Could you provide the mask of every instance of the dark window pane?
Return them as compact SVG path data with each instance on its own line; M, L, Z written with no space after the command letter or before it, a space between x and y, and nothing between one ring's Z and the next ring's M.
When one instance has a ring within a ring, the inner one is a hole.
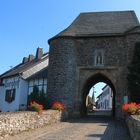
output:
M8 90L10 89L6 90L5 98L5 102L6 100L9 104L10 103L15 100L15 94L16 90L14 89L12 89Z

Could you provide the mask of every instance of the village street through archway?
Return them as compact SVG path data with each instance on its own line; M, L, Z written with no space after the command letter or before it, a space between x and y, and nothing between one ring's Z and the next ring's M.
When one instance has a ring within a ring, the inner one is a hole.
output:
M88 79L85 84L83 90L83 104L81 110L81 114L85 115L89 114L90 115L100 115L115 116L115 94L116 92L114 86L110 80L105 76L101 74L97 74L93 76ZM103 82L107 84L103 87L106 88L106 91L102 93L96 103L96 105L94 102L94 106L90 102L88 105L87 96L89 100L89 96L88 95L90 90L94 85L98 83L99 82ZM109 104L111 104L110 107L109 109ZM90 110L86 110L89 108L90 108ZM111 100L108 98L111 97Z
M113 97L114 99L113 95L113 91L109 85L103 82L98 82L98 83L91 87L91 88L88 95L87 94L86 101L87 115L93 115L100 116L98 115L107 116L113 116Z

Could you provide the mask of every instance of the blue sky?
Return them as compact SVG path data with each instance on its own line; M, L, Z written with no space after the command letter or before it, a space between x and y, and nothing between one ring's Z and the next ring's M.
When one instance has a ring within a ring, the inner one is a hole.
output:
M78 16L80 12L87 12L106 11L129 10L134 10L140 20L140 0L0 0L0 75L11 67L9 66L14 66L21 62L23 57L31 54L35 54L37 46L43 48L45 52L49 50L48 39L52 37L64 29Z
M78 16L80 12L86 12L105 11L128 10L134 10L140 20L140 0L0 0L0 74L4 72L10 68L10 66L14 66L21 62L23 57L31 53L35 54L37 46L44 48L44 52L49 50L48 42L47 44L48 39L55 35L64 29Z
M107 83L100 82L94 85L94 93L95 101L97 101L97 97L101 92L102 94L102 89L106 84ZM93 88L91 88L89 92L89 96L92 97L93 93Z

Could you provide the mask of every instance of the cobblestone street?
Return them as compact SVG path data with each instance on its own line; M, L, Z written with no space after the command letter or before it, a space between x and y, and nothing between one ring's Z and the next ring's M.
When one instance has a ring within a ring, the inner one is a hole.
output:
M35 130L31 130L27 132L24 132L15 136L11 136L4 139L7 140L131 140L129 136L128 131L123 121L116 121L112 119L108 118L87 117L85 118L84 118L67 122L64 122L47 126L48 127L40 128Z

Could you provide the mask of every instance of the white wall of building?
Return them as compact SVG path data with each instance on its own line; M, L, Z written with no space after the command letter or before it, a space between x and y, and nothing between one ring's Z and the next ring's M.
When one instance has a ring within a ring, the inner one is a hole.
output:
M2 111L3 102L4 96L3 92L4 94L4 86L0 86L0 111Z
M26 103L27 101L27 95L28 83L19 77L17 76L13 77L7 79L4 79L3 82L4 86L0 88L0 110L4 112L16 111L19 110L19 105L22 104L28 104ZM12 90L10 89L15 89L15 100L13 100L13 101L9 103L10 102L5 101L6 91L7 90Z
M113 94L112 90L109 86L105 86L107 87L103 88L103 92L101 94L98 99L98 108L101 109L112 109L112 104Z
M20 94L19 99L20 99L19 102L19 109L21 110L25 110L27 107L28 91L28 82L22 79L20 79L19 90L19 94L20 92L19 96Z

